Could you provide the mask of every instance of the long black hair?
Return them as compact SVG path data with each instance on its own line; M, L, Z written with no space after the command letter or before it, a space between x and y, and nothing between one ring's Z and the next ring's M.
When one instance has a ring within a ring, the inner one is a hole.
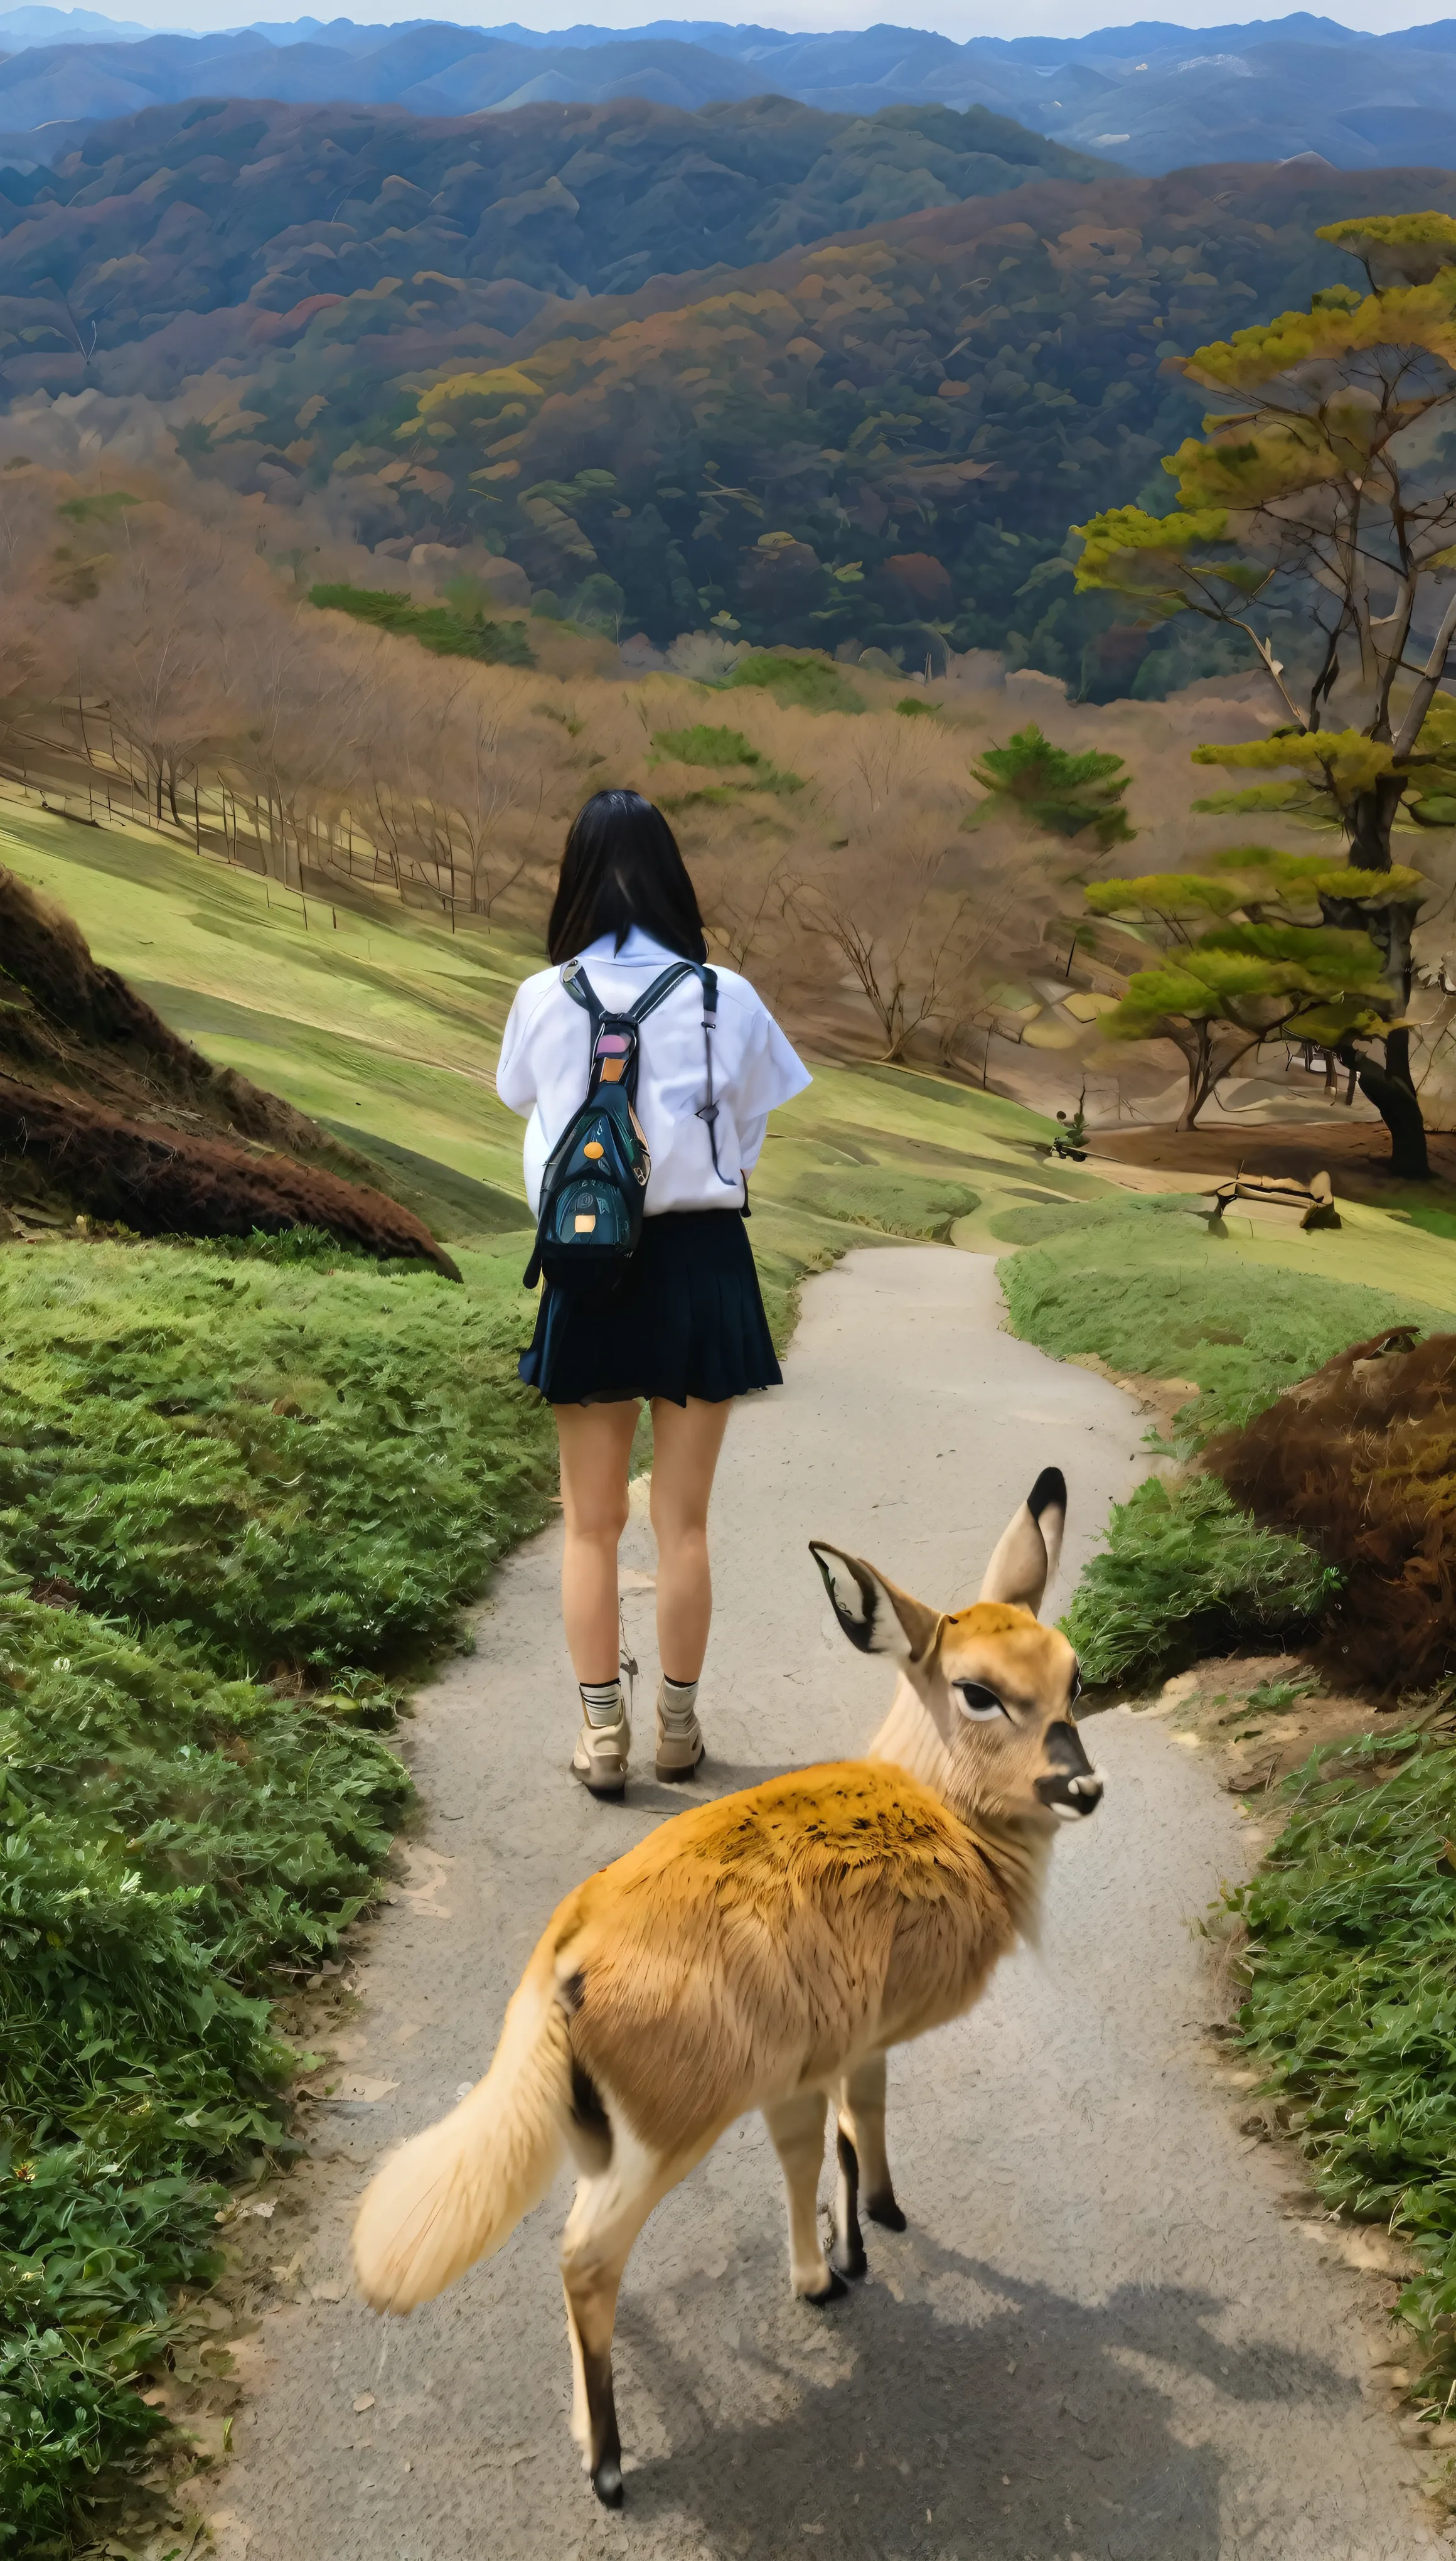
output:
M661 810L633 790L610 789L597 792L582 805L568 831L547 937L550 959L557 964L573 957L606 933L612 933L619 951L633 926L684 958L705 962L708 949L696 894L673 831Z

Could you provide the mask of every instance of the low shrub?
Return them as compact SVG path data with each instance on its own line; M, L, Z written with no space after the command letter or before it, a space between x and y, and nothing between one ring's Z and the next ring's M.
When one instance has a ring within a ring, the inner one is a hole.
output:
M1410 2240L1422 2265L1397 2306L1420 2332L1442 2391L1456 2372L1456 1774L1450 1742L1408 1732L1363 1740L1318 1755L1289 1785L1291 1816L1257 1877L1226 1897L1246 1929L1247 1993L1239 2016L1240 2035L1292 2109L1292 2124L1328 2204L1386 2224Z
M1200 1655L1275 1638L1285 1641L1309 1631L1339 1580L1302 1541L1255 1525L1214 1478L1199 1473L1173 1486L1152 1476L1110 1514L1105 1547L1087 1565L1061 1624L1077 1652L1084 1681L1093 1686L1127 1682L1149 1687Z
M142 2443L157 2423L134 2387L170 2338L169 2288L205 2284L217 2270L219 2179L287 2144L279 2087L297 2062L271 2033L264 1966L289 1954L315 1963L366 1905L409 1785L400 1762L359 1724L355 1698L307 1705L242 1681L223 1683L164 1633L139 1637L82 1612L33 1603L12 1582L0 1603L0 2553L62 2549L74 2503L88 2476Z
M862 696L833 661L813 655L795 656L786 652L755 651L738 661L725 681L726 688L749 687L769 691L780 703L813 712L835 711L860 714L866 707Z
M479 610L464 610L455 604L420 605L395 591L374 591L343 584L320 584L311 588L309 601L320 609L341 611L376 628L414 639L432 653L520 667L533 667L537 662L522 621L496 621Z
M469 1260L497 1283L456 1288L428 1275L340 1264L224 1263L209 1253L99 1246L86 1250L11 1249L0 1264L0 1535L28 1577L70 1585L88 1607L171 1627L219 1670L242 1673L291 1663L323 1678L345 1665L380 1665L446 1635L455 1610L507 1546L546 1516L551 1419L514 1377L523 1320L515 1290L485 1257Z
M698 724L688 728L654 733L653 746L662 755L689 766L727 772L741 768L747 779L710 785L663 802L663 806L675 809L703 802L728 806L744 792L767 792L779 797L791 797L805 787L801 775L775 767L770 759L752 747L742 733L732 728Z
M440 1637L493 1559L547 1511L550 1418L514 1377L523 1323L516 1255L466 1254L463 1288L416 1268L385 1270L316 1236L179 1248L111 1245L10 1248L0 1263L0 2555L65 2551L89 2478L142 2444L158 2423L136 2388L174 2338L173 2289L205 2287L217 2270L219 2183L289 2148L283 2084L298 2065L271 2027L272 1968L316 1966L371 1899L409 1782L375 1730L393 1722L393 1696L369 1666ZM281 1660L290 1675L266 1687L248 1673Z

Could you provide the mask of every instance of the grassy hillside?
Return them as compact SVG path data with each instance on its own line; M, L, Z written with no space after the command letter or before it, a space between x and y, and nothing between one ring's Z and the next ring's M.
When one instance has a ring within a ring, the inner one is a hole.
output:
M12 800L0 808L0 859L75 914L98 958L130 976L161 1015L221 1064L238 1067L375 1157L391 1185L453 1245L490 1247L530 1226L521 1180L521 1124L495 1098L493 1075L500 1033L516 987L543 955L519 929L448 928L359 887L332 902L299 895L127 829L90 830ZM1064 1164L1046 1153L1054 1126L1018 1105L927 1073L815 1058L813 1086L774 1119L752 1190L752 1240L782 1327L794 1279L854 1243L938 1235L978 1253L1044 1245L1066 1278L1072 1311L1090 1247L1077 1205L1124 1200L1093 1166ZM1116 1316L1123 1254L1148 1272L1150 1292L1174 1272L1284 1271L1328 1283L1395 1293L1438 1315L1456 1315L1456 1258L1439 1214L1343 1204L1340 1232L1259 1231L1231 1219L1227 1239L1212 1243L1194 1218L1150 1223L1132 1209L1107 1236L1108 1312ZM1123 1325L1114 1364L1157 1371L1162 1341ZM1198 1377L1191 1352L1170 1347L1171 1374ZM1090 1337L1049 1349L1099 1349Z
M458 933L357 889L348 904L304 898L130 831L85 829L12 802L0 817L0 858L75 914L98 958L131 977L161 1014L221 1064L237 1066L350 1140L452 1245L486 1244L529 1226L521 1179L522 1124L495 1098L492 1067L515 986L542 958L521 934L462 925ZM753 1189L752 1237L782 1335L794 1278L856 1241L948 1234L957 1220L1092 1194L1102 1187L1082 1168L1049 1168L1042 1159L1052 1126L1016 1106L924 1074L821 1063L809 1092L776 1118Z

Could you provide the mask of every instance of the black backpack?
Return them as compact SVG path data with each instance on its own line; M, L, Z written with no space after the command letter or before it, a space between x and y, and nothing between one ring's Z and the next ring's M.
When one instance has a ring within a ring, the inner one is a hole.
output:
M703 989L708 1098L697 1113L707 1124L716 1175L734 1189L718 1164L711 1037L716 1026L717 976L712 967L682 959L659 974L630 1011L609 1014L601 1005L579 959L565 965L561 984L591 1019L591 1067L586 1097L550 1154L543 1174L537 1239L523 1281L531 1288L543 1274L549 1282L575 1289L620 1280L639 1242L651 1159L634 1108L639 1064L639 1033L642 1023L687 976L699 977Z

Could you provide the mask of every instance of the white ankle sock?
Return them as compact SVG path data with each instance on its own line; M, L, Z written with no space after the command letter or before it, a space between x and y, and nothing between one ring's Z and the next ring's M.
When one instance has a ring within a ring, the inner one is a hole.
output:
M616 1679L605 1684L578 1683L586 1722L594 1728L613 1727L622 1719L623 1707L620 1680Z
M679 1725L686 1726L695 1712L699 1684L697 1680L684 1684L675 1683L663 1675L660 1682L659 1705L666 1718Z

